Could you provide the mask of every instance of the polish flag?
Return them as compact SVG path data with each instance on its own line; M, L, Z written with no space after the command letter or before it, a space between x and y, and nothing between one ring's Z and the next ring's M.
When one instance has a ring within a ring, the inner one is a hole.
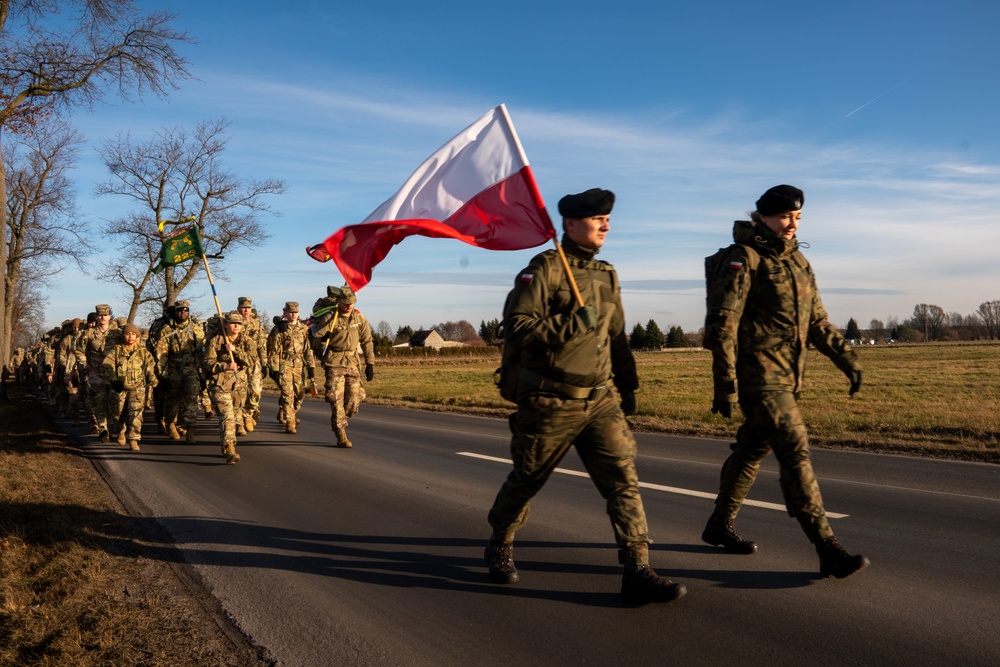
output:
M518 250L538 246L553 238L556 233L515 130L504 105L500 105L483 116L429 157L409 178L398 192L360 223L340 229L320 244L307 248L307 253L319 262L334 260L348 284L356 291L370 283L373 268L384 259L392 247L412 235L456 239L477 247L493 250Z

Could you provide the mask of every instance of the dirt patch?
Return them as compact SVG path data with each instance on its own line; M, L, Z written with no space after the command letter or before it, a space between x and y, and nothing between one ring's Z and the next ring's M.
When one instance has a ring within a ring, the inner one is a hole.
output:
M0 665L73 665L79 667L117 665L245 667L273 664L241 635L203 591L177 554L175 562L163 558L162 536L151 536L121 505L81 450L58 431L40 400L24 388L8 386L8 399L0 402Z

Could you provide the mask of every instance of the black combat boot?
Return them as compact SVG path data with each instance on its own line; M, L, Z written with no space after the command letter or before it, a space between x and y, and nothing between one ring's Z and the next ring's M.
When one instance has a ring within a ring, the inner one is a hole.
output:
M701 538L705 543L715 546L721 546L729 553L746 555L755 553L757 549L755 542L745 539L739 535L735 528L733 519L723 519L714 514L709 518Z
M489 569L490 578L494 583L507 584L514 584L519 582L519 575L515 566L512 555L513 542L499 542L492 536L485 550L484 556Z
M676 583L661 577L648 565L626 564L622 578L621 597L627 604L639 605L651 602L668 602L678 599L686 594L686 587L682 584Z
M816 549L820 559L820 576L827 577L845 578L868 566L870 562L866 557L860 554L856 555L849 554L835 538L832 537L821 541L816 544Z

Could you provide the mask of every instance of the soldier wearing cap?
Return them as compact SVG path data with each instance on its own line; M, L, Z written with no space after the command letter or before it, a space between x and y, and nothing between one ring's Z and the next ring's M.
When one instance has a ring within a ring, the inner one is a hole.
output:
M819 488L811 463L807 431L797 403L805 369L806 349L811 345L829 358L849 378L852 397L861 387L862 377L857 355L828 320L810 264L800 251L796 235L804 202L804 193L792 185L778 185L766 191L758 200L750 221L735 221L734 244L705 260L708 279L704 346L713 353L714 394L712 412L731 419L737 399L744 417L733 451L722 467L720 490L701 539L736 554L753 554L757 545L738 534L733 523L765 457L773 450L780 466L780 484L789 514L796 518L819 554L821 576L847 577L870 564L863 555L851 555L838 543L826 517Z
M145 342L146 349L153 355L154 359L158 358L157 349L161 335L165 326L173 321L175 305L164 306L162 315L151 322ZM166 434L166 426L164 416L164 405L166 392L162 383L156 385L151 392L151 401L158 434Z
M80 410L79 391L81 384L81 375L79 371L79 361L77 351L77 340L83 319L79 318L63 321L60 338L56 351L57 381L58 393L57 404L64 417L72 420L73 426L80 423L79 414Z
M243 425L246 432L252 432L260 415L259 405L262 389L262 373L267 361L267 335L256 314L251 297L239 297L237 310L243 318L243 335L251 339L257 346L259 365L248 371L248 390L242 416Z
M374 345L368 320L355 306L357 300L353 291L347 284L340 288L328 287L328 297L336 299L336 309L314 318L315 331L312 340L312 346L325 371L325 397L331 406L331 426L336 435L338 447L345 448L353 447L345 432L348 420L356 414L366 395L362 381L362 372L366 381L372 381L374 374ZM314 315L321 311L314 306ZM321 299L317 305L325 301Z
M120 337L116 337L105 354L100 368L103 380L110 389L110 416L112 427L116 430L119 444L129 446L131 450L138 451L144 410L148 386L155 386L157 382L157 364L151 353L141 343L141 332L133 323L125 323Z
M218 411L222 452L229 464L236 464L240 459L236 449L237 426L248 391L248 373L254 366L259 364L256 343L243 333L244 318L238 311L232 311L223 318L223 331L211 339L205 347L204 362L205 374L208 379L208 387Z
M156 346L156 354L163 394L165 430L170 439L179 440L181 436L180 429L184 429L187 443L196 443L196 428L201 388L201 363L205 348L205 337L202 325L190 318L190 303L185 300L179 300L174 305L172 320L162 327Z
M122 331L112 319L111 307L107 304L97 304L94 313L94 326L85 330L80 337L77 346L80 376L86 378L87 390L85 405L92 423L103 442L109 442L109 390L102 371L102 366L106 352L121 341Z
M577 302L556 249L538 254L517 276L504 306L504 345L518 348L521 367L518 381L517 412L508 419L512 433L511 450L514 466L497 495L487 518L493 532L484 553L490 576L495 583L512 584L520 580L513 558L514 535L526 522L530 504L571 446L575 448L605 501L619 551L619 562L623 564L621 596L629 604L673 601L686 593L686 587L658 576L649 566L649 537L635 469L636 443L622 410L634 411L634 393L638 386L636 367L628 343L617 275L611 265L595 258L605 241L615 198L612 192L596 188L560 199L559 211L563 218L563 247L584 304Z
M304 372L310 381L314 378L315 364L309 336L309 329L298 320L299 304L295 302L285 302L281 317L277 318L267 340L267 354L270 376L279 388L278 422L285 424L286 433L295 434L298 421L297 414L305 395Z

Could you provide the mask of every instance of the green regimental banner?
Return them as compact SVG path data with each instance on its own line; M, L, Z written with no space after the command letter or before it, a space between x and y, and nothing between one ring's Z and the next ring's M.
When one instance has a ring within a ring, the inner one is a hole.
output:
M158 273L166 267L176 265L189 260L200 258L205 254L197 225L191 225L177 230L164 237L160 254L160 263L153 269L153 273Z

